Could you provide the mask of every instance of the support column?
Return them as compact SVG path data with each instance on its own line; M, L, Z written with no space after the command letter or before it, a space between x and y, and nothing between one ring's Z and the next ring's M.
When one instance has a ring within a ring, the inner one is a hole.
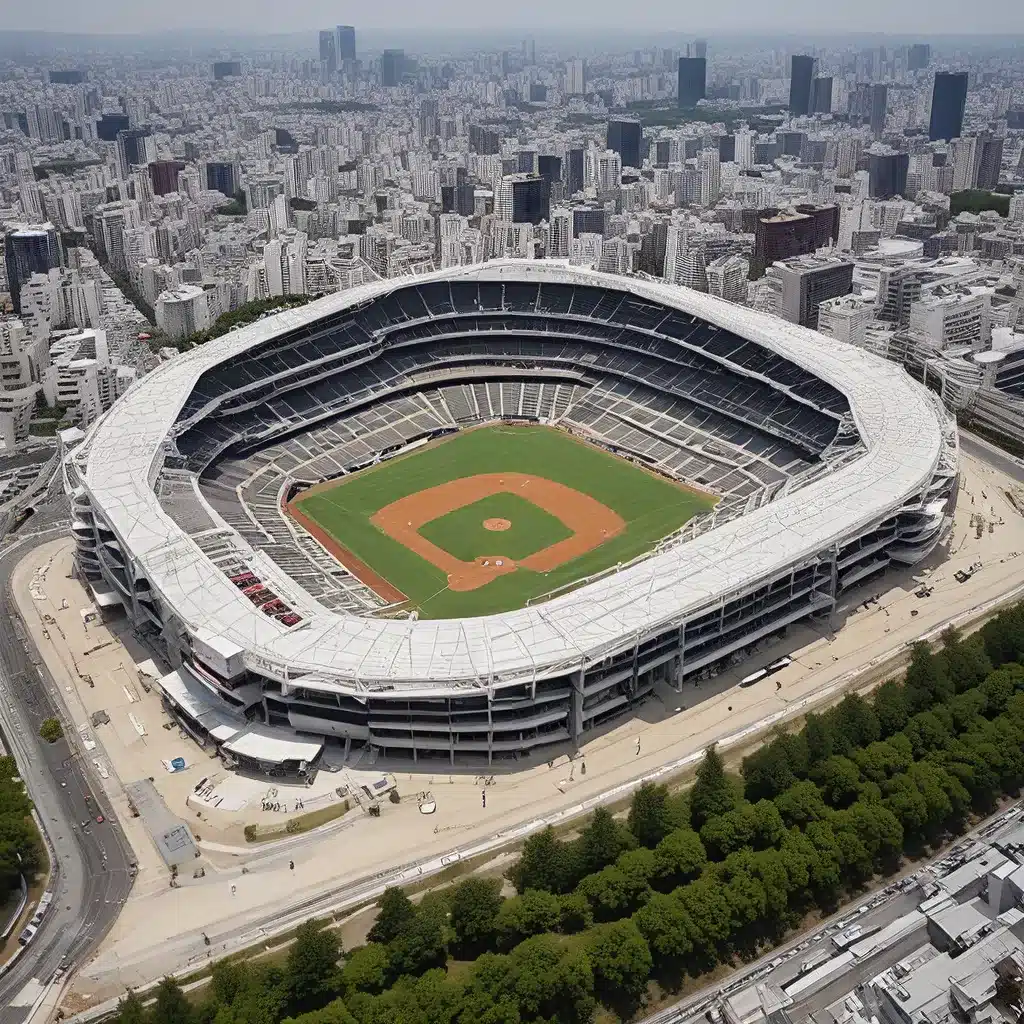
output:
M578 750L583 730L583 708L585 669L580 669L579 671L571 674L570 679L572 686L572 691L570 695L569 720L570 738L573 744L574 748Z

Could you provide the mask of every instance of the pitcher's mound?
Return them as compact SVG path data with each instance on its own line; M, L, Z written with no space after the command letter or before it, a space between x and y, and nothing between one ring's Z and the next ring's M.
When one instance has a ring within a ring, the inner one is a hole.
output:
M490 518L483 521L483 525L486 530L496 532L500 532L508 530L512 525L509 520L502 518Z

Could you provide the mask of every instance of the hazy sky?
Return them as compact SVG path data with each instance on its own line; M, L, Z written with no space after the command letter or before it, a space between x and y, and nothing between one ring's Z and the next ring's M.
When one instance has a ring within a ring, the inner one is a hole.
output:
M0 29L29 29L74 32L151 32L163 29L232 29L247 33L301 32L341 22L372 30L375 38L389 29L404 38L417 28L462 32L507 30L514 37L528 32L541 38L545 30L574 28L583 32L617 29L635 33L675 32L689 36L757 32L813 34L842 32L915 33L926 35L949 33L1011 34L1024 32L1024 0L766 0L734 0L719 4L653 0L627 3L622 0L518 0L511 4L465 0L384 0L379 4L331 2L324 0L176 0L170 3L126 0L2 0Z

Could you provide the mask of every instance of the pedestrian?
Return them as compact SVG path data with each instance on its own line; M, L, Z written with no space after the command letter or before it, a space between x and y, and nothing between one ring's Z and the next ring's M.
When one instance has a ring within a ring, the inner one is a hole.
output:
M481 793L482 801L482 807L486 810L486 791L482 789Z
M575 767L573 766L570 771L569 780L570 782L575 780L574 779L574 775Z
M636 756L639 756L641 749L641 740L638 735L636 742Z
M581 761L581 776L584 776L586 773L586 768L585 761Z

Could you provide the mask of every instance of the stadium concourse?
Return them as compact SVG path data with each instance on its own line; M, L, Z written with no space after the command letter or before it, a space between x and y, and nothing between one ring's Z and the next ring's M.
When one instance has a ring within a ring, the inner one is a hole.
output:
M96 426L66 464L79 571L99 606L119 606L135 625L157 636L173 669L158 682L168 707L187 730L229 765L277 777L314 775L321 763L369 756L411 761L424 770L545 756L582 745L590 731L641 707L659 685L681 688L722 674L759 644L809 617L828 618L848 589L893 567L917 564L948 537L957 496L959 451L956 428L935 397L894 365L786 322L679 288L540 262L498 262L359 287L259 322L168 362L136 384ZM383 600L284 515L282 505L297 489L366 468L452 431L496 421L556 425L718 500L628 563L595 573L541 602L483 617L426 619L383 607Z
M936 635L949 623L970 624L1022 589L1020 552L1024 552L1024 520L1005 496L1015 483L992 467L965 456L962 488L949 551L934 552L922 565L855 586L839 602L833 635L825 623L796 624L782 644L760 650L748 662L679 695L663 684L637 716L623 718L589 734L572 764L561 754L550 767L543 759L496 777L481 808L481 781L472 773L395 772L402 802L383 802L379 819L363 815L267 846L245 845L234 814L212 810L198 822L186 796L211 773L229 774L212 754L203 755L177 730L166 731L157 693L124 692L140 656L122 616L106 624L82 621L92 596L78 580L68 578L74 548L65 540L29 555L11 582L32 641L50 671L76 732L97 745L88 758L110 767L104 782L140 859L140 880L109 936L75 980L69 1008L78 1009L123 994L124 987L187 973L209 954L251 945L289 923L304 902L318 897L317 914L358 901L368 879L384 883L394 869L443 857L450 859L479 843L518 835L528 823L551 819L628 783L695 756L710 742L721 741L728 758L740 752L733 737L748 736L841 696L846 688L874 685L893 673L913 640ZM123 784L151 775L171 811L203 834L198 843L206 876L195 880L183 872L177 889L157 872L159 858L136 820L130 818ZM739 687L742 674L777 659L784 652L793 663L774 678L752 687ZM306 787L301 781L273 780L283 800L301 797ZM186 771L170 775L159 764L171 754L185 754L190 764ZM419 814L415 792L429 788L438 807L432 816ZM982 567L961 584L955 576L980 562ZM94 726L89 719L103 708L110 724ZM146 725L147 736L140 738L129 716ZM977 515L984 516L985 528L978 532ZM261 820L258 805L249 820ZM43 580L37 569L51 565Z

